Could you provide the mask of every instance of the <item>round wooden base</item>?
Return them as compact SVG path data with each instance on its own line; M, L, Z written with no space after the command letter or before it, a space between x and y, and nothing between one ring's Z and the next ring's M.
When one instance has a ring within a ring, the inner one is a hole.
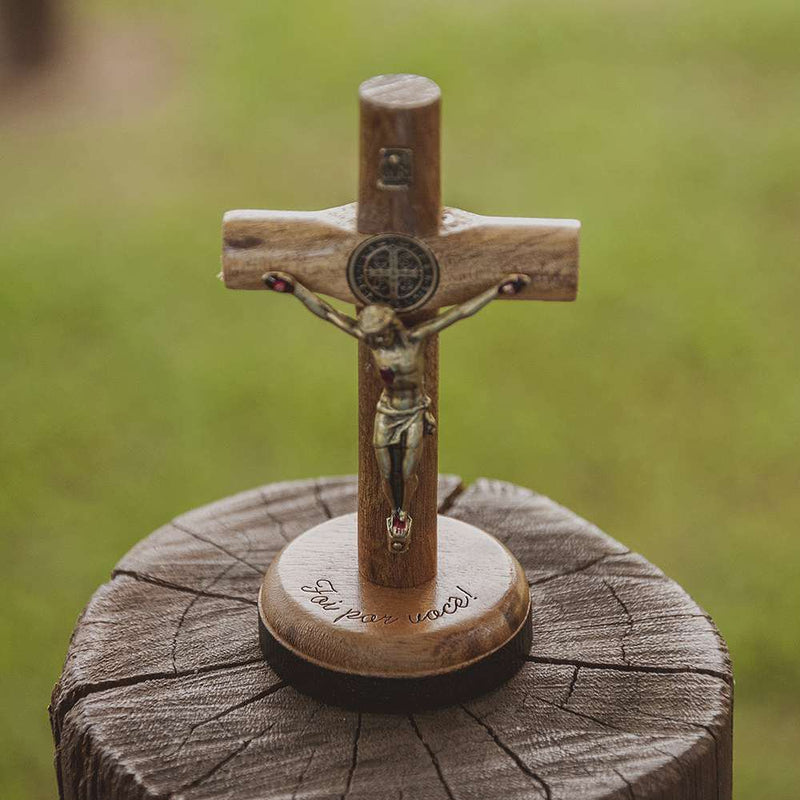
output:
M509 678L522 664L531 644L530 594L524 572L507 548L488 534L464 522L439 516L439 560L437 577L419 587L399 589L376 586L357 573L357 519L355 513L332 519L302 534L279 553L266 572L259 596L260 641L263 653L277 673L301 691L334 704L367 710L408 711L456 702L488 690Z

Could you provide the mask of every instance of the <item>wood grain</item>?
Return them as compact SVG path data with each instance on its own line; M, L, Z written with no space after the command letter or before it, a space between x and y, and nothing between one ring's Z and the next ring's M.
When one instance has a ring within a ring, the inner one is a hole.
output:
M440 115L441 93L438 86L431 80L417 75L380 75L365 81L359 88L360 114L360 152L357 230L364 234L395 232L418 236L435 235L438 230L441 213L440 180ZM383 148L400 148L410 151L411 176L407 184L399 187L382 185L379 172Z
M440 494L449 515L491 531L519 557L530 579L534 614L534 645L526 666L504 687L472 702L431 713L389 716L348 712L310 700L282 682L261 659L256 634L256 595L264 568L284 542L328 517L356 509L356 480L352 478L275 484L185 514L144 540L122 559L111 581L100 588L78 621L51 708L61 798L90 798L191 800L337 797L418 800L490 797L505 798L727 800L731 797L731 670L726 648L709 617L675 584L649 563L574 514L538 494L503 482L479 481L457 495L458 479L447 479Z
M417 237L437 235L441 216L440 179L440 89L434 82L421 76L402 74L376 76L359 87L360 122L359 201L357 205L356 226L360 235L394 232ZM413 520L410 543L407 552L400 554L390 552L387 545L385 522L391 510L384 496L381 478L372 444L376 404L384 386L365 343L359 342L358 369L359 421L359 469L358 562L361 575L381 586L412 587L434 579L437 567L437 520L438 432L424 436L423 449L416 471L418 487L407 511ZM379 168L385 148L402 149L409 154L410 178L402 187L382 185ZM430 412L438 419L438 335L433 335L425 344L424 392L431 398ZM406 318L406 324L412 325L437 313L428 309Z
M497 651L516 635L528 618L530 603L528 583L517 560L497 539L466 523L443 516L438 518L439 568L434 578L420 586L402 589L378 585L360 576L354 566L357 554L357 516L350 513L325 522L308 531L280 552L268 568L259 595L259 614L268 632L280 645L323 669L351 675L396 679L421 678L461 670Z
M577 297L580 223L574 220L484 216L453 208L443 208L438 234L420 237L436 255L440 270L439 288L425 307L430 310L462 302L476 295L513 271L531 276L531 284L517 295L500 299L570 301ZM287 270L310 289L352 303L357 303L347 284L346 266L350 253L368 235L358 232L356 224L356 203L320 211L274 211L240 210L226 212L223 222L222 278L230 289L265 289L261 276L271 270Z

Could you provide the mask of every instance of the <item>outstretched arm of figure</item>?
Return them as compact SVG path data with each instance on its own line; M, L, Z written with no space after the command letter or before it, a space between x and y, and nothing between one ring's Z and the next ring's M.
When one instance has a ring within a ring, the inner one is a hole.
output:
M262 279L267 287L275 292L293 294L307 309L320 318L331 323L341 330L358 339L362 337L356 321L335 309L288 274L283 272L271 272L265 274Z
M410 338L414 340L421 340L441 331L459 321L475 314L493 300L502 295L510 296L518 293L530 283L530 277L524 274L511 274L497 284L471 299L453 307L446 312L416 326L409 333Z

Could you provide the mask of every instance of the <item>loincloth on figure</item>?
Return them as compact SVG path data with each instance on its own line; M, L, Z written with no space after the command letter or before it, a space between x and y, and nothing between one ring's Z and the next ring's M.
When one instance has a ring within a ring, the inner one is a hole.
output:
M422 402L408 409L397 409L387 405L382 395L377 404L373 432L373 447L380 448L403 444L403 435L406 434L406 441L413 440L416 433L432 434L436 429L436 421L432 413L428 410L431 402L430 398L423 395Z

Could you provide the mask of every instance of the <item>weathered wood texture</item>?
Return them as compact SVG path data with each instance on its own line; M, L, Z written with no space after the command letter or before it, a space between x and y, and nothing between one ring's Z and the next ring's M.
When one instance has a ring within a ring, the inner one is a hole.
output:
M531 276L531 283L516 296L500 299L571 301L577 296L580 222L571 220L484 216L454 208L443 208L438 234L420 237L435 254L440 268L440 286L425 308L432 309L462 302L480 293L513 271ZM357 204L353 204L317 211L234 210L224 214L223 227L222 277L226 286L232 289L265 289L261 276L268 271L287 270L310 289L352 303L358 302L348 287L345 267L351 253L368 235L356 230Z
M675 583L642 558L547 498L508 484L481 480L458 495L458 480L444 478L440 493L446 513L492 532L518 555L530 579L534 612L534 641L529 662L506 686L462 706L411 716L357 714L311 701L277 679L261 659L256 634L256 598L262 571L283 543L326 518L356 509L356 479L337 479L269 485L182 515L138 544L121 560L111 580L97 591L76 626L51 710L62 798L148 798L253 800L267 798L459 799L476 798L575 800L598 798L728 799L731 795L731 671L725 645L711 621Z

